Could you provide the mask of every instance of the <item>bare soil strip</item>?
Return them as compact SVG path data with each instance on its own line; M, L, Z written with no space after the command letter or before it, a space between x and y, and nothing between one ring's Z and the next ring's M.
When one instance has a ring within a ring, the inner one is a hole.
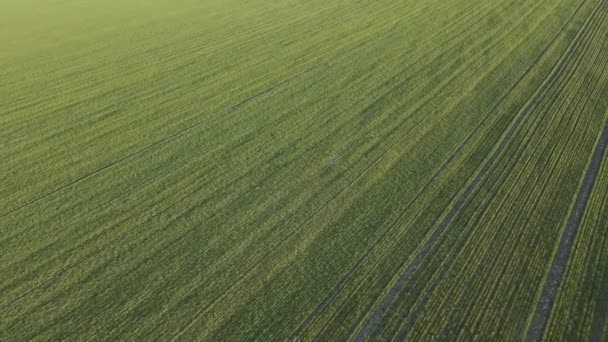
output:
M524 120L528 115L530 111L548 90L560 74L576 49L583 32L587 29L592 20L596 15L601 7L601 2L594 9L581 28L566 52L547 80L541 87L530 102L518 116L480 171L468 186L434 232L416 255L413 261L401 275L397 281L390 290L386 297L356 337L356 341L365 341L370 335L370 334L379 323L384 314L395 300L406 284L430 251L433 246L452 221L461 208L478 185L494 164L502 152L507 146L515 133Z
M608 146L608 122L606 122L599 140L594 151L591 161L577 195L575 203L567 222L566 226L553 261L543 289L542 295L539 301L526 338L529 341L537 341L541 339L559 287L565 269L567 265L574 240L594 185Z
M578 12L586 0L584 0L579 3L562 28L545 47L522 74L499 99L466 138L433 175L424 185L415 197L411 204L406 207L404 213L409 211L413 205L430 187L436 180L452 163L462 152L466 148L482 127L516 88L529 74L556 41ZM311 313L298 327L289 339L296 339L302 332L337 295L354 274L360 267L363 262L376 248L384 239L391 230L387 230L376 240L372 246L355 264L332 290L321 303L319 303Z

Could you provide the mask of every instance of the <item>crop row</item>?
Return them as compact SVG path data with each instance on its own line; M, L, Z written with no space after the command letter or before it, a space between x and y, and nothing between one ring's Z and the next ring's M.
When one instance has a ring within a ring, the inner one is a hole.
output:
M51 31L42 34L43 23L31 26L21 42L9 42L21 52L0 52L1 75L8 81L0 86L0 154L4 181L0 188L0 321L0 339L134 339L307 339L459 337L521 338L527 333L567 220L605 122L606 64L608 9L604 0L390 1L227 1L168 3L152 1L128 24L122 14L138 7L128 0L103 30L99 15L82 14L93 21L85 26L76 18L60 23L47 18ZM547 336L598 336L606 311L599 296L606 287L605 272L590 272L603 263L606 241L595 237L605 225L606 166L601 167L545 332ZM36 48L34 39L61 34L82 27L61 45L42 43ZM75 1L67 1L48 11L80 13ZM570 303L578 303L576 314L565 327L559 323L569 312Z

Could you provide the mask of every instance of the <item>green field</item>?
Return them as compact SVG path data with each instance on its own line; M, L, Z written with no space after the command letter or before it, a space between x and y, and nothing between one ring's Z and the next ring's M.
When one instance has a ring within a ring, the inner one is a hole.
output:
M102 341L193 340L217 341L356 340L608 341L608 0L98 0L3 0L0 9L0 341L61 340Z

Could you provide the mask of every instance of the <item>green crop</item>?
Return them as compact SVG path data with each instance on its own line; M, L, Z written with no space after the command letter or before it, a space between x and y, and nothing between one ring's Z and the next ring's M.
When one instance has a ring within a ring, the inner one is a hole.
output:
M331 340L608 340L608 82L608 0L375 0L180 0L174 1L6 0L0 6L0 341L51 340Z

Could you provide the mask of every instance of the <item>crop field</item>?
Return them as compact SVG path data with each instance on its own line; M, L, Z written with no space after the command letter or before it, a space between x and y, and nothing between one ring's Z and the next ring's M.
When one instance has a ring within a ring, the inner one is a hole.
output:
M3 0L0 6L0 341L61 340L343 341L356 340L608 341L608 0L59 0Z

